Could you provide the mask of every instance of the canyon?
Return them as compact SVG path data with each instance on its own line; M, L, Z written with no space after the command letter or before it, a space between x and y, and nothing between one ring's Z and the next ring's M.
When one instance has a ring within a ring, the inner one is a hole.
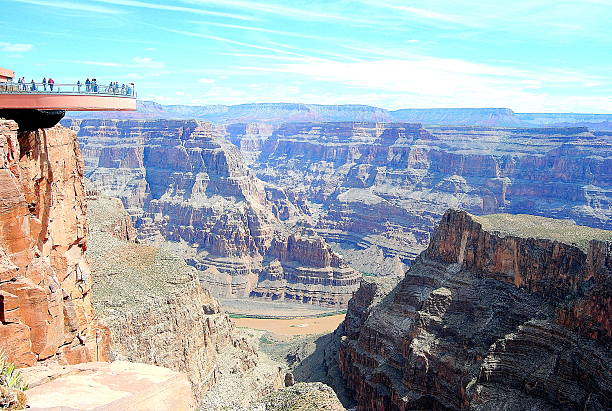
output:
M319 234L334 244L352 265L364 272L372 272L367 264L372 261L372 247L383 256L378 265L383 265L385 259L397 258L408 265L427 245L435 223L449 207L460 208L475 214L506 213L524 213L571 219L581 224L608 229L612 228L610 204L612 189L612 142L609 134L591 132L585 128L543 128L539 129L437 126L424 128L420 124L400 123L286 123L278 127L266 141L253 167L261 179L281 187L291 187L311 200L310 208L319 212L314 228Z
M608 408L610 399L612 330L611 325L612 233L547 218L521 215L491 215L476 218L463 211L449 210L442 218L429 246L418 258L402 280L390 290L378 283L365 280L350 302L340 338L339 366L347 385L362 409L374 410L443 409L573 409L596 410Z
M150 242L171 241L181 246L177 249L190 265L197 268L201 283L217 297L256 297L277 301L287 300L332 307L345 307L354 290L358 287L361 274L349 266L311 227L311 213L304 198L296 192L261 182L246 165L236 147L223 138L212 124L193 120L115 121L74 120L66 124L76 131L82 144L87 176L95 187L106 195L120 198L133 220L140 240Z
M211 124L195 120L64 120L64 126L20 132L15 122L1 120L0 125L0 183L1 340L10 360L29 371L36 406L53 387L70 387L72 375L105 379L117 373L141 373L160 376L150 384L169 384L188 408L197 402L206 410L268 408L281 405L382 410L535 408L604 409L610 401L612 237L610 229L610 134L579 127L543 128L432 126L410 123L331 122ZM336 309L347 308L346 318L334 333L295 341L271 353L285 364L262 352L266 334L248 333L236 327L216 297L304 303ZM127 401L135 403L149 395L146 387L136 387Z
M358 284L360 275L401 275L429 242L433 227L449 206L459 208L478 215L494 213L524 213L569 219L593 227L611 229L612 165L612 144L609 132L595 132L583 127L525 128L458 126L428 126L412 123L321 122L211 124L192 120L64 120L64 124L77 131L85 157L86 174L100 191L121 199L131 215L141 239L152 241L167 240L182 243L185 260L199 271L201 281L216 297L249 297L344 307Z

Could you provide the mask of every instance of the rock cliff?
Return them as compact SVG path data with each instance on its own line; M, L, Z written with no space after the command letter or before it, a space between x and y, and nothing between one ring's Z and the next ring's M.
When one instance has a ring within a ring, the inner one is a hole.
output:
M200 285L195 270L178 257L170 245L157 246L137 243L117 233L116 227L123 227L128 220L127 233L132 226L120 200L91 192L88 217L91 229L89 252L92 261L97 310L111 330L111 358L161 366L185 373L190 380L196 399L201 400L207 391L223 382L230 374L242 378L244 385L234 393L235 398L246 397L251 401L281 387L284 375L277 365L255 350L249 342L237 332L228 316L222 311L217 301Z
M426 246L435 223L449 206L460 208L475 214L485 214L501 212L534 214L559 218L570 218L581 224L608 229L612 228L612 185L612 141L606 133L591 133L585 128L522 129L471 127L422 127L418 124L398 123L287 123L277 128L264 144L258 160L254 165L258 177L267 182L303 193L312 203L309 208L317 211L316 230L327 240L352 251L345 253L350 263L368 273L368 262L381 251L385 258L397 257L407 264L414 259ZM394 262L381 260L390 268L383 271L393 271ZM355 251L363 251L361 258Z
M612 369L611 346L612 339L610 293L612 282L612 232L579 226L569 222L524 215L494 215L475 217L461 211L448 211L442 218L429 246L419 257L400 283L391 292L380 292L380 286L365 281L350 302L339 354L340 368L361 407L371 410L446 409L566 409L597 410L609 407Z
M346 265L337 254L330 251L322 238L301 242L302 246L293 248L280 259L274 254L281 244L289 242L291 233L299 233L298 222L311 219L310 212L304 199L293 191L261 182L247 167L235 146L223 139L220 131L209 124L196 121L161 121L73 121L70 126L76 130L83 145L87 175L95 187L103 193L120 198L134 220L140 239L148 241L167 240L182 244L181 252L192 266L199 270L202 283L217 296L226 297L270 296L276 298L331 305L345 305L353 290L357 289L360 274ZM327 251L330 265L321 265L319 260L308 261L307 255L317 259L321 248ZM238 127L240 133L248 133L254 130ZM282 280L282 287L278 284L262 280ZM275 290L265 290L267 283Z
M0 346L17 366L29 366L42 361L68 364L107 359L109 344L108 330L98 319L92 306L92 278L89 265L85 257L87 245L86 202L83 184L83 164L75 133L61 126L19 133L16 122L0 120Z

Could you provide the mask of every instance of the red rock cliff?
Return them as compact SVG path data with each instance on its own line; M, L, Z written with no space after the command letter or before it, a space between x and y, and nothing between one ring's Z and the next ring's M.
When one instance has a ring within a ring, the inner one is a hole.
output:
M29 366L41 361L56 361L71 364L88 361L108 360L108 329L98 321L92 306L91 295L92 279L85 255L87 231L85 194L83 184L83 163L75 133L61 126L29 132L18 132L16 123L0 119L0 348L6 351L10 360L21 366Z
M579 226L567 221L524 215L494 215L475 217L464 212L451 210L444 215L427 250L421 254L399 284L384 297L379 296L379 288L365 281L350 301L339 351L339 368L361 409L381 411L422 409L441 410L554 409L599 410L608 408L612 374L610 308L612 283L611 232Z

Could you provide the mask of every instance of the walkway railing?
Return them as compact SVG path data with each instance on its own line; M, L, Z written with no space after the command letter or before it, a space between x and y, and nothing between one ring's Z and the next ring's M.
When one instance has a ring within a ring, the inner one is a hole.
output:
M134 86L130 84L122 88L122 85L116 86L92 84L88 85L82 84L72 84L56 83L51 86L50 84L38 83L28 83L0 82L0 94L73 94L96 95L121 96L136 98L136 92Z

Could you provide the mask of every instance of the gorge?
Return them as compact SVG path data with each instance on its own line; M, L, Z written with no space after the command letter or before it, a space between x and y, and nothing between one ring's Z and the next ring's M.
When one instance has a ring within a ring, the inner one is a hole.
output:
M172 389L186 394L184 406L213 410L274 406L284 401L343 409L335 395L323 382L335 388L345 407L371 410L444 409L604 409L610 400L612 235L610 229L610 134L579 128L424 127L420 124L364 122L213 124L195 120L64 120L63 126L24 132L12 121L1 122L0 204L2 208L0 255L3 263L0 336L9 359L20 366L43 366L42 374L73 364L70 373L115 373L121 366L153 374L149 366L172 370ZM283 364L260 350L266 335L247 333L235 326L216 297L314 305L348 312L341 326L309 349L288 350ZM35 367L25 373L36 384L34 400L42 399L47 382ZM90 361L112 361L110 365L87 365ZM54 381L64 381L64 368Z

